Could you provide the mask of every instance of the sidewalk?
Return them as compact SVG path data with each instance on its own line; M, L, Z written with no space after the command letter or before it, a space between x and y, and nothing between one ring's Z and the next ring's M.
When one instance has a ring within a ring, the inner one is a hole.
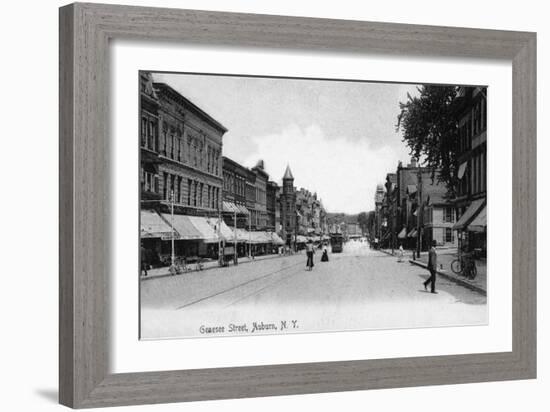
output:
M148 275L144 276L142 273L140 276L140 280L148 280L158 278L167 277L172 275L169 271L169 266L164 267L156 268L148 270ZM220 267L217 260L209 260L203 262L203 266L201 271L196 269L196 264L192 263L188 265L191 269L179 275L203 271ZM246 257L242 257L238 258L238 265L252 262L285 257L286 255L270 254L268 255L256 256L254 259ZM229 266L234 266L233 261L229 261Z
M456 257L456 248L446 249L441 248L436 251L438 251L438 274L452 281L486 296L487 294L487 274L486 259L476 260L475 262L477 269L477 276L473 281L464 277L464 276L455 274L451 269L451 263ZM411 250L405 250L404 259L409 259L410 263L427 269L428 255L428 251L422 252L420 258L413 260ZM380 249L384 253L391 255L391 251Z

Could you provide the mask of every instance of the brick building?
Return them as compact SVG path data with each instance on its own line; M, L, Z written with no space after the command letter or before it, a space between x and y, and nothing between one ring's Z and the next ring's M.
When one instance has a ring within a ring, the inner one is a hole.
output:
M247 171L246 188L246 207L250 213L248 227L249 230L256 230L257 226L256 207L256 175L253 171L248 169Z
M223 159L223 192L222 201L223 199L222 212L223 218L226 224L231 227L248 228L248 221L250 214L246 206L246 192L248 169L236 162L224 156Z
M162 195L161 210L167 212L171 194L173 192L176 212L180 214L204 216L216 216L222 208L221 199L223 182L222 171L222 138L227 129L214 119L167 84L161 83L153 83L160 102L160 123L158 145L158 151L161 162L159 171L160 177L159 190Z
M455 204L458 220L453 228L458 231L461 247L467 250L479 249L484 255L486 251L486 225L487 165L487 87L461 87L458 96L460 107L458 117L459 136L457 151L457 171L458 183Z
M283 184L280 199L281 215L282 233L281 231L282 237L286 244L290 246L295 245L297 233L296 197L294 185L294 179L290 167L287 165L283 178Z
M257 164L251 170L255 175L255 207L253 216L253 220L255 223L256 230L266 230L268 225L267 210L267 183L269 179L269 175L265 172L263 160L259 160Z
M267 230L273 232L279 233L281 224L280 219L280 209L279 205L280 199L280 189L276 182L272 181L267 181L267 191L266 195L267 203L266 210L267 208Z
M217 219L221 210L222 188L222 138L227 129L197 106L165 83L155 83L152 74L140 71L140 193L142 245L155 260L162 260L171 254L171 239L175 238L175 256L214 255L217 242L217 236L208 219ZM170 214L173 205L174 217Z

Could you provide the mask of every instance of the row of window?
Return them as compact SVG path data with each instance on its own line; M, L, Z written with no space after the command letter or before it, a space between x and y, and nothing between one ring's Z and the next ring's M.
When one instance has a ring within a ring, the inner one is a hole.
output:
M246 196L246 179L241 176L230 173L224 171L223 176L223 186L224 190L228 192L233 193L237 196L244 197Z
M191 136L184 137L180 130L168 132L168 127L164 127L160 139L158 131L158 119L143 110L142 115L140 132L141 138L141 147L151 150L176 161L189 164L196 168L207 171L209 173L219 176L220 172L221 150L204 143L198 138Z
M146 171L142 166L141 171L141 177L140 181L141 185L141 190L147 192L158 193L159 189L158 188L158 176L150 171Z
M442 222L445 223L454 223L455 221L455 217L454 208L452 207L444 207L442 211ZM429 207L424 210L424 218L426 223L432 222L433 223L434 222L433 215L434 210L433 207Z
M251 224L257 227L266 227L268 223L267 214L265 211L250 210L251 215Z
M445 242L448 243L454 243L454 231L450 228L445 228Z
M266 204L267 202L266 195L266 191L258 187L256 187L256 194L255 192L256 197L256 201L261 204Z
M150 150L155 151L157 150L157 134L158 136L157 127L157 120L154 116L149 115L145 112L143 112L140 131L141 131L141 146Z
M220 201L220 191L219 187L212 186L192 179L185 180L180 176L164 172L163 177L163 198L168 201L172 200L176 203L183 204L190 206L217 209Z
M487 187L487 156L485 151L482 151L471 158L468 162L465 174L459 182L458 191L459 196L468 195L474 195L480 193L485 192Z
M464 153L472 148L472 139L482 132L486 130L487 124L487 113L486 98L480 98L466 117L466 119L462 125L458 128L458 153Z

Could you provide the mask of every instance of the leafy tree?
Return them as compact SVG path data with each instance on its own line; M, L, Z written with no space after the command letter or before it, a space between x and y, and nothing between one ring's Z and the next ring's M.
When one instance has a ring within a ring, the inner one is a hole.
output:
M457 93L459 89L455 86L434 86L426 85L418 88L419 95L412 97L409 93L406 102L400 102L400 114L398 115L396 129L403 132L403 141L407 143L411 151L411 155L422 160L422 165L432 170L432 179L434 178L436 169L440 170L438 180L445 183L450 197L454 196L457 182L456 163L456 150L458 138L457 112L458 106Z
M367 232L368 226L368 216L366 212L360 212L357 217L357 220L363 232Z

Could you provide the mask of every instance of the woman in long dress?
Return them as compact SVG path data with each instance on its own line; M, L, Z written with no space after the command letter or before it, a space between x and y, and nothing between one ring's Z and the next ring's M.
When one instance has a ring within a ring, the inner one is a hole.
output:
M325 242L323 245L323 250L322 255L321 262L327 262L329 261L328 254L327 244Z

